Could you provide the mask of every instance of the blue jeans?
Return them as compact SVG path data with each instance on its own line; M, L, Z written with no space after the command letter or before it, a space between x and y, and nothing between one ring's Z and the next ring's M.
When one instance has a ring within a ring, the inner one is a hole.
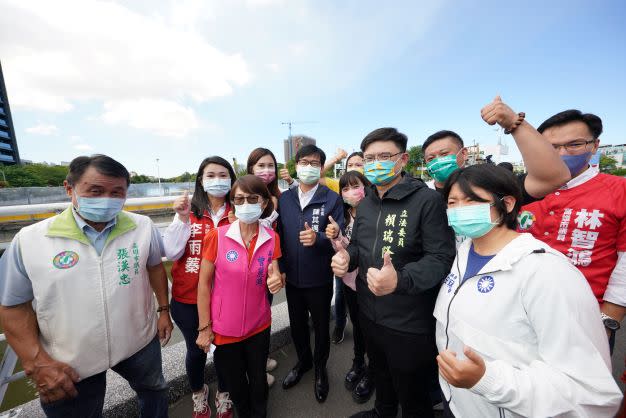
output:
M335 325L336 327L345 328L347 320L347 315L346 304L343 292L343 282L341 278L335 277L335 285L334 292L335 300L334 311Z
M161 349L158 338L156 336L151 342L138 352L112 367L113 370L127 380L132 388L137 394L139 402L140 417L151 418L160 418L168 416L168 386L163 376L162 367ZM106 388L106 372L102 372L96 375L88 377L75 384L78 394L77 398L61 400L49 403L40 403L47 417L56 418L97 418L102 417L102 413Z

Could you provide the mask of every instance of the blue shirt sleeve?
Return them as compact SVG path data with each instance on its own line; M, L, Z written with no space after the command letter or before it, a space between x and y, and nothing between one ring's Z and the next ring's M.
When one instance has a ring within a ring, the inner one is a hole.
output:
M163 244L162 235L154 224L152 225L151 238L150 248L147 265L150 267L156 266L162 262L163 252Z
M28 302L34 299L32 284L25 269L22 258L19 243L19 234L13 240L8 248L0 259L0 305L5 306L13 306Z

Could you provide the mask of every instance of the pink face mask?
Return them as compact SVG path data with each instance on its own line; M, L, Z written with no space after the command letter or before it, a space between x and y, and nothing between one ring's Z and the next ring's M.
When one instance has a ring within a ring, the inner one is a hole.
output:
M360 201L364 198L365 194L364 187L360 185L360 187L343 192L342 191L342 195L344 202L353 207L357 206Z
M272 182L276 177L275 172L273 171L267 170L263 170L265 171L258 171L254 173L254 175L260 178L266 185Z

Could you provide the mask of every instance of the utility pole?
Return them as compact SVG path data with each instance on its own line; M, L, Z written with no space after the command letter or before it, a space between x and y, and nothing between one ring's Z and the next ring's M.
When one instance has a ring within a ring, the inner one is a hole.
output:
M160 175L159 160L159 158L156 158L157 169L157 173L159 189L159 196L161 196L163 195L162 191Z
M281 122L281 125L287 125L288 127L288 134L289 132L288 138L290 146L291 148L292 142L292 125L298 124L314 124L319 123L316 121L288 121L284 122ZM299 144L296 144L296 147L295 152L297 152L300 146ZM287 163L287 161L284 162Z

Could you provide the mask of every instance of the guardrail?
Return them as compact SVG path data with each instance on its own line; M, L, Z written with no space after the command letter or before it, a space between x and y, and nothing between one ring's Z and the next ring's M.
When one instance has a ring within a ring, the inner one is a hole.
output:
M0 206L0 223L26 221L35 221L45 219L53 216L63 211L69 206L70 202L63 202L59 203L39 204L26 205ZM168 196L166 197L132 198L126 200L124 209L128 211L139 211L161 209L168 209L177 196Z

